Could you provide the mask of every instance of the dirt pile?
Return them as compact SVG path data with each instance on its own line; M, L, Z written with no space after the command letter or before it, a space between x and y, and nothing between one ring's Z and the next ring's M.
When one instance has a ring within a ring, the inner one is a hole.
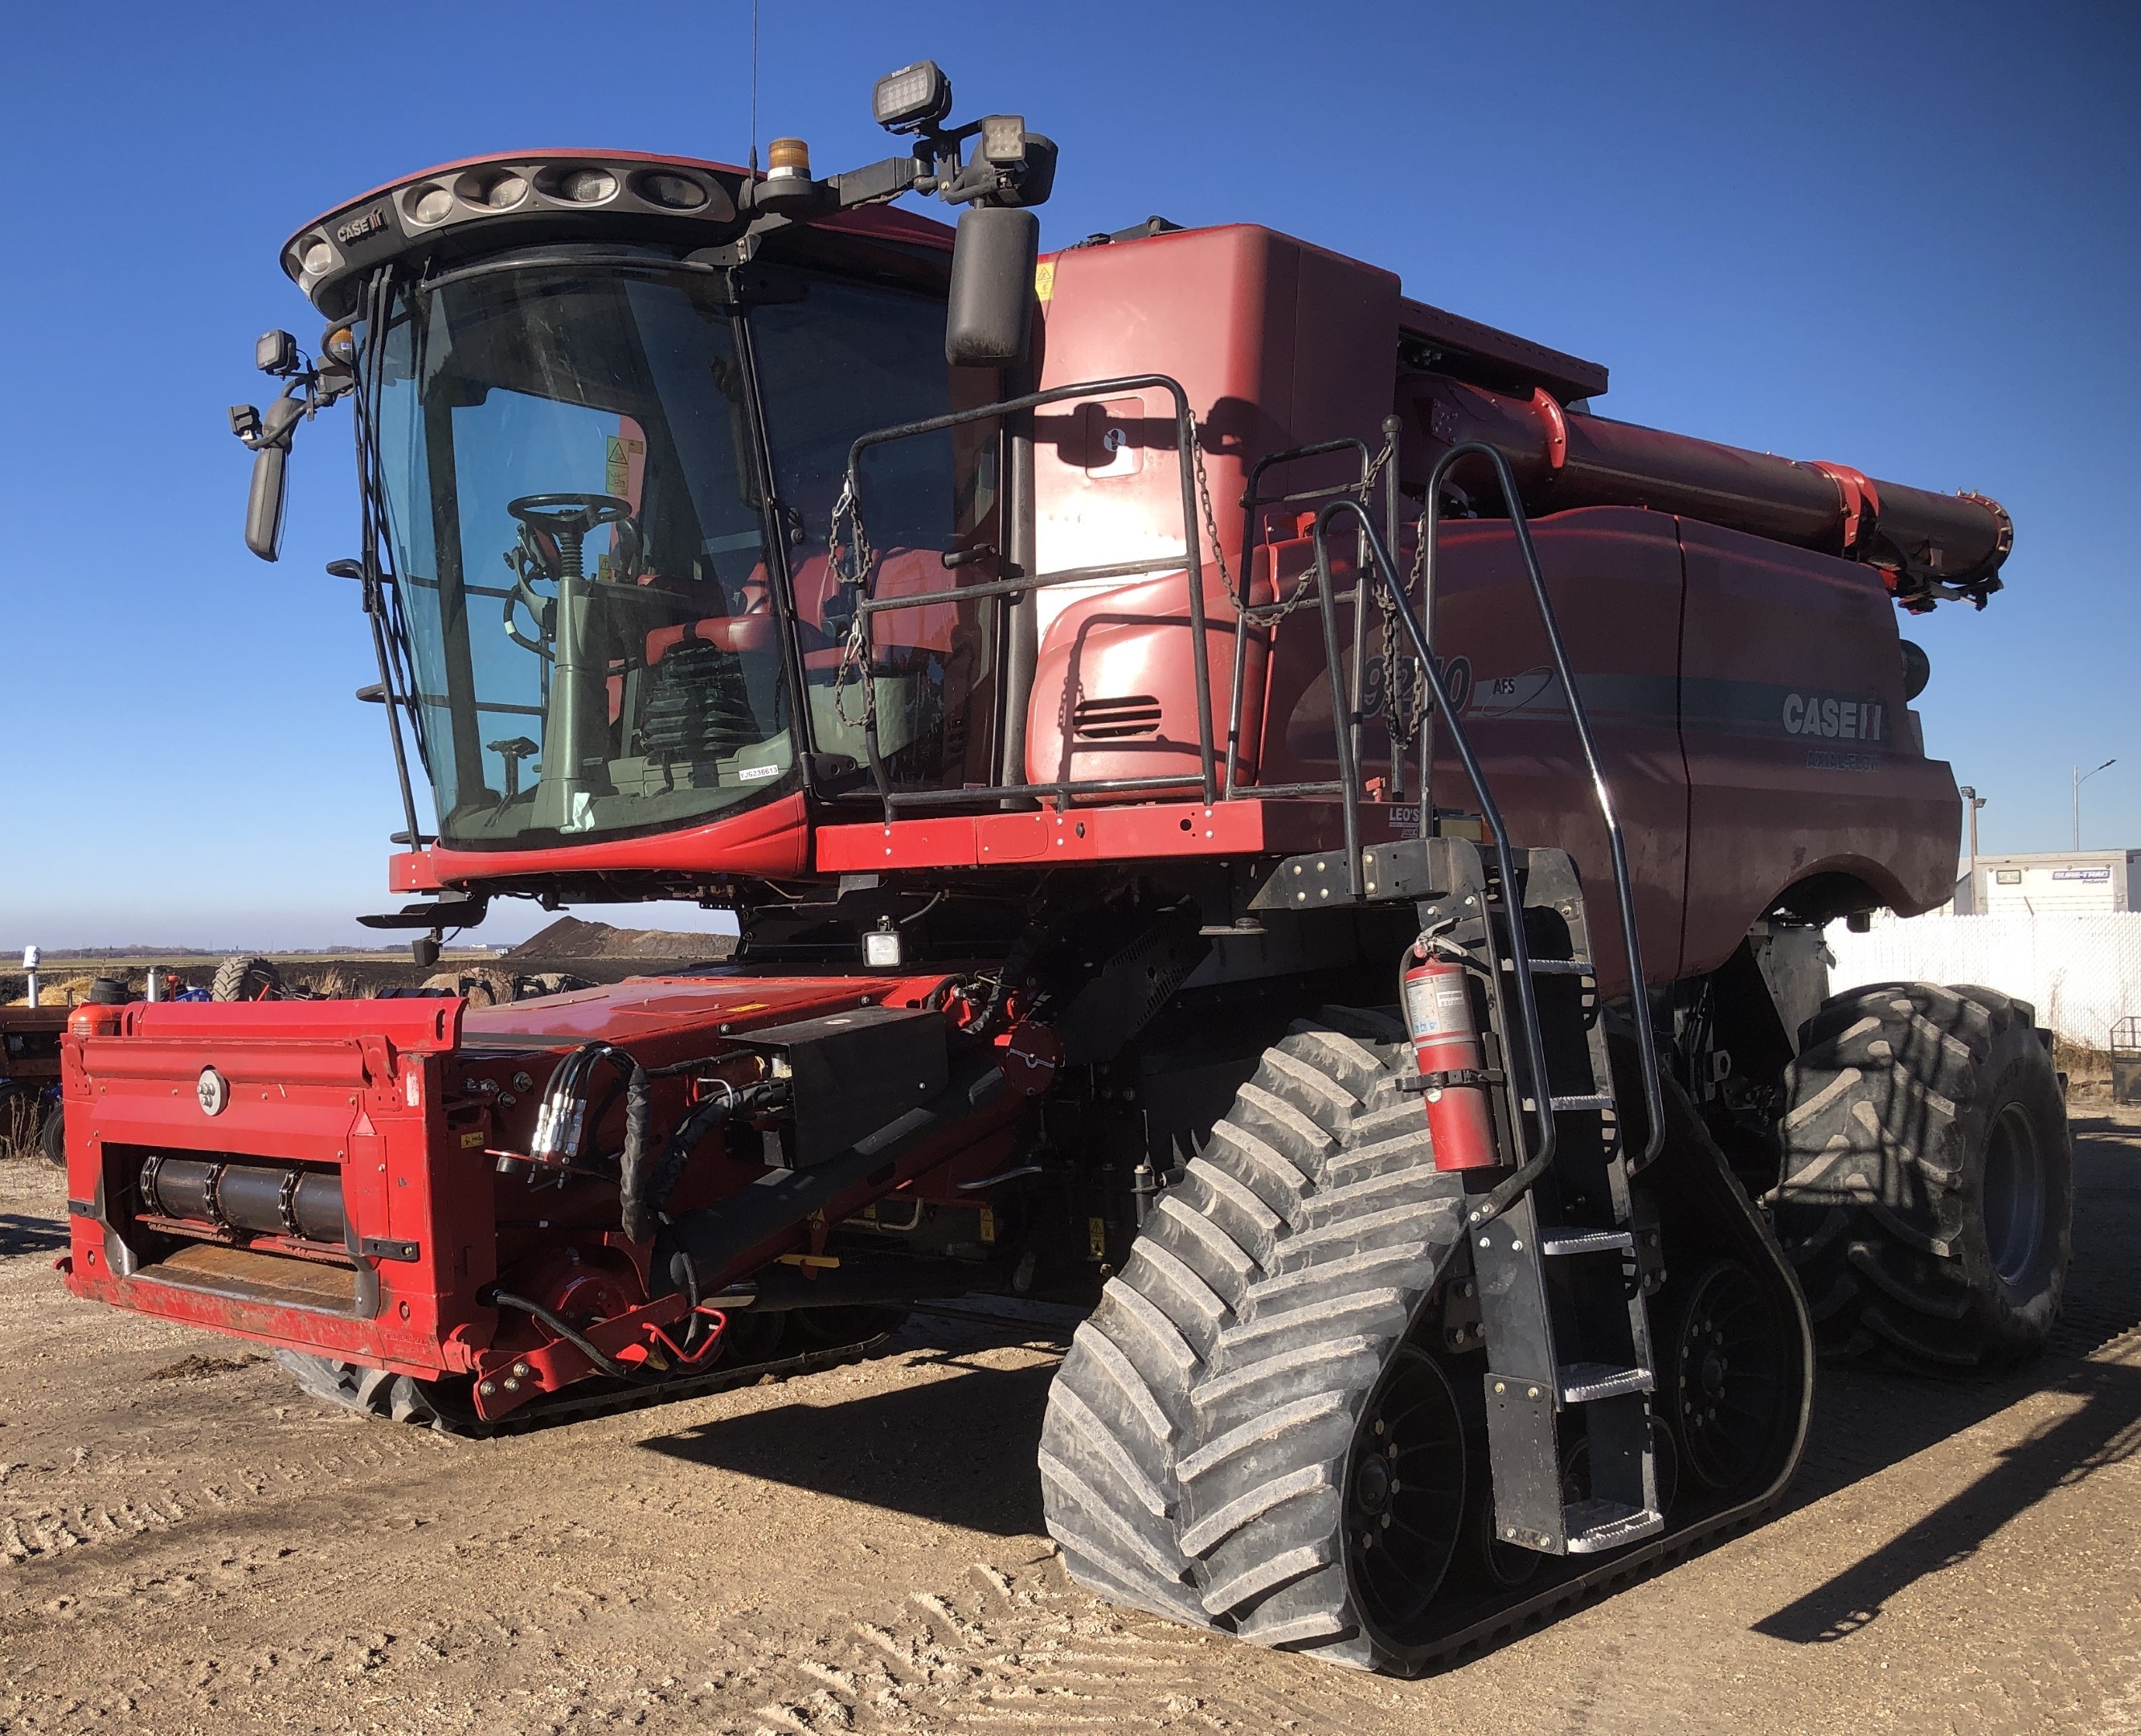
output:
M725 958L735 949L734 936L618 928L604 923L563 917L502 956L516 964L588 959L626 959L661 961L697 961Z

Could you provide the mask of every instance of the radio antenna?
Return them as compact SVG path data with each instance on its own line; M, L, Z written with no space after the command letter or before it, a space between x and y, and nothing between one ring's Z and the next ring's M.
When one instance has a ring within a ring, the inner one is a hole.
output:
M750 126L751 132L748 165L751 172L756 176L759 162L757 148L759 61L759 0L752 0L751 12Z

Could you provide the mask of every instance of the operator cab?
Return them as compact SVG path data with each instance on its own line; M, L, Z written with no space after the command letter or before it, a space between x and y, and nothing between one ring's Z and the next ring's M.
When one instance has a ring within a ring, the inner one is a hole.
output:
M922 788L988 782L994 755L997 608L950 602L901 611L879 624L864 655L839 552L863 533L843 487L858 437L1001 398L1002 344L947 329L956 247L950 226L871 204L921 189L1025 225L1025 264L977 304L985 328L1009 294L1030 298L1036 204L1052 175L1053 147L1007 116L946 130L949 85L926 62L880 84L879 120L916 135L915 155L819 182L800 140L775 140L767 177L698 160L611 154L491 157L428 172L372 193L304 229L283 249L284 269L332 322L316 369L283 333L262 341L261 366L296 383L267 413L234 410L234 427L258 453L249 544L276 558L284 456L296 421L342 394L355 400L369 564L352 563L381 630L385 691L433 783L439 844L449 850L522 850L604 843L701 825L814 786L823 795L861 786L865 716L897 779ZM860 460L874 595L952 589L998 577L1001 429L975 420L873 446Z

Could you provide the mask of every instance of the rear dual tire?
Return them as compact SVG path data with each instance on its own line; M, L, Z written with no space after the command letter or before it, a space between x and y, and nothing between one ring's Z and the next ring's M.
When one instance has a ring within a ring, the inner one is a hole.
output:
M1804 1285L1820 1344L1831 1355L1878 1357L1925 1373L1996 1374L2040 1350L2060 1310L2071 1250L2074 1170L2065 1103L2046 1040L2030 1005L1988 988L1893 982L1832 998L1808 1025L1801 1055L1789 1070L1776 1227Z

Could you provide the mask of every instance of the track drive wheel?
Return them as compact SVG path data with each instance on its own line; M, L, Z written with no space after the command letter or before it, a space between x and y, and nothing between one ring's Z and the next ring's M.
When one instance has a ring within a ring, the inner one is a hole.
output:
M1073 1576L1107 1597L1180 1620L1365 1667L1404 1667L1461 1532L1465 1507L1464 1425L1441 1368L1406 1336L1461 1232L1459 1183L1435 1170L1420 1104L1395 1089L1415 1064L1395 1021L1377 1013L1331 1007L1269 1049L1203 1148L1159 1202L1094 1316L1080 1328L1052 1389L1040 1453L1046 1519Z
M1787 1075L1788 1108L1782 1124L1783 1178L1775 1196L1779 1234L1800 1275L1820 1343L1833 1355L1876 1353L1926 1373L1994 1373L2040 1350L2059 1311L2071 1251L2074 1167L2065 1109L2048 1045L2029 1004L1988 988L1897 982L1857 990L1828 1001L1807 1027L1805 1048Z
M211 981L210 999L218 1002L252 1001L281 998L285 988L279 969L270 959L255 956L234 956L223 960Z

